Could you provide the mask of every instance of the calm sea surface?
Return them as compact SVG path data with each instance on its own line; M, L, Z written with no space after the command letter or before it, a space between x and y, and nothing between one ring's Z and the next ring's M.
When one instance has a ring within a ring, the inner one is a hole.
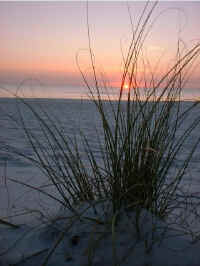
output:
M44 148L48 149L42 131L38 122L28 108L22 104L18 105L15 99L2 98L0 101L0 217L9 216L19 214L19 216L9 219L12 221L24 221L28 216L20 215L24 212L29 212L36 213L38 209L50 217L55 213L59 206L54 202L29 188L11 181L10 178L15 179L33 186L42 188L49 184L47 177L37 168L28 161L23 158L16 155L15 152L16 151L33 158L33 152L22 128L21 115L29 131L33 133L44 144ZM45 110L49 116L57 125L64 135L72 138L76 137L80 150L84 152L80 139L80 130L86 135L97 158L99 154L97 132L102 139L101 128L101 122L95 106L93 103L87 100L69 99L62 100L58 99L41 99L39 100L26 100L37 110ZM200 145L195 152L189 167L187 170L184 178L183 187L188 188L194 193L200 193ZM171 170L171 175L180 168L184 159L188 154L192 146L200 135L200 125L192 133L190 137L184 145ZM192 112L178 132L177 136L181 134L189 125L191 121L200 115L200 105ZM192 102L182 102L182 110L190 106ZM56 193L50 185L46 188L52 193L56 195ZM39 111L44 120L48 122L47 118L42 111ZM13 152L9 152L5 150L15 151ZM87 165L87 158L85 162Z

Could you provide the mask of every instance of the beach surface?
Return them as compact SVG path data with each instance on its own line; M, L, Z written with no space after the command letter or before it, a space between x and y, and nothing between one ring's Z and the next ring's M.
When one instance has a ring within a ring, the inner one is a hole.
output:
M145 210L140 213L139 224L139 236L136 231L135 220L135 212L130 212L123 210L110 221L110 215L111 207L109 202L102 202L92 206L87 203L83 203L77 207L78 213L83 213L79 219L69 210L62 211L47 224L34 227L23 225L16 229L1 225L0 228L0 266L14 265L21 266L28 266L43 265L48 254L52 253L48 261L47 265L51 266L56 265L62 266L66 265L73 266L83 265L106 266L112 265L141 266L200 266L200 241L194 241L192 242L190 238L168 224L160 220Z
M60 203L39 192L39 188L60 199L58 193L52 185L50 186L48 178L29 162L17 157L11 153L6 152L3 148L9 146L11 150L19 149L25 156L34 156L33 152L24 135L23 129L16 127L15 123L11 123L6 113L0 117L1 124L0 175L1 179L0 186L1 199L0 203L1 219L5 219L12 223L20 225L17 229L0 224L0 266L14 265L19 266L43 265L45 260L55 245L56 241L60 238L61 240L49 259L47 265L58 266L66 265L75 266L89 265L102 266L119 265L136 266L160 266L164 265L193 266L200 266L200 242L185 234L172 224L166 223L154 217L145 210L141 213L140 222L140 238L136 232L135 219L135 213L123 211L114 218L108 201L106 207L103 203L97 204L95 209L90 207L86 212L87 204L83 203L78 207L79 213L85 209L81 219L73 218L74 215L67 210L60 210ZM93 105L87 101L82 103L77 100L62 100L54 101L46 100L43 104L49 114L51 108L61 120L58 124L66 135L72 137L80 128L87 133L94 154L98 159L98 140L96 136L96 128L101 130L100 121ZM183 190L199 196L199 168L200 148L196 149L181 186ZM174 161L169 173L170 178L181 167L191 147L199 136L199 126L185 144L180 154ZM26 116L29 128L39 139L43 140L41 130L26 109L21 109ZM1 107L5 109L18 120L16 109L15 100L1 100ZM188 219L187 230L197 228L197 236L199 232L199 221ZM177 134L181 134L189 124L190 118L199 116L199 110L195 110ZM182 108L187 108L191 103L182 103ZM80 145L80 152L85 151ZM27 184L32 187L25 186L21 183ZM114 222L119 219L117 226ZM85 157L85 164L89 163ZM20 214L26 211L26 215ZM15 179L18 183L11 181ZM198 213L195 218L200 217ZM194 221L198 225L193 225ZM45 220L42 215L45 215Z

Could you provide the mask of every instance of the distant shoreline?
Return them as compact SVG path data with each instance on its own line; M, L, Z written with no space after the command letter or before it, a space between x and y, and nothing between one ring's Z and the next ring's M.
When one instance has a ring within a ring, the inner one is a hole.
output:
M25 98L21 97L19 98L17 99L19 99L31 101L31 100L35 101L36 100L42 101L43 100L47 100L50 101L48 100L56 101L54 100L63 101L69 100L72 101L85 101L92 102L92 100L88 98L46 98L40 97L36 98L26 97ZM0 101L5 100L15 100L18 98L14 97L0 97ZM182 99L181 102L196 102L198 100L200 101L200 98L196 100L194 99ZM117 102L118 100L113 99L113 100L111 99L112 102ZM121 102L126 102L127 100L122 99ZM110 101L107 99L101 99L104 101ZM162 102L166 102L164 99ZM155 102L153 101L148 101L151 102Z

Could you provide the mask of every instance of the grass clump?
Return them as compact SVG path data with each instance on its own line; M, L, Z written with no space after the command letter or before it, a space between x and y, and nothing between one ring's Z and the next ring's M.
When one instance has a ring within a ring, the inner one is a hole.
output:
M145 39L151 27L150 19L157 3L150 5L148 2L145 6L136 28L132 33L132 37L127 55L124 59L124 67L119 95L117 103L113 103L109 95L107 98L109 105L108 109L102 98L101 94L102 88L97 76L92 49L90 44L91 63L93 71L94 83L93 88L88 82L83 72L81 72L83 78L90 92L92 100L96 106L102 122L104 140L102 149L103 167L99 166L87 141L86 142L88 157L94 174L95 180L99 187L94 187L95 197L110 197L113 207L114 212L118 210L123 206L130 208L146 208L160 217L165 217L170 211L174 196L194 151L200 140L198 138L179 170L173 175L173 180L169 180L168 175L170 168L181 151L181 149L193 130L199 125L199 117L195 118L182 135L177 138L176 134L193 108L194 108L200 103L196 101L186 110L182 111L181 100L181 93L186 81L188 68L198 56L200 51L199 42L190 50L184 54L181 54L180 43L178 40L176 59L175 63L157 82L153 72L149 83L144 75L143 79L144 87L142 88L138 85L141 81L138 72L138 65L141 63L142 51ZM128 92L124 91L125 84L128 84ZM104 82L104 90L109 91ZM110 121L110 112L112 117L112 124ZM90 33L88 30L88 37L90 41ZM108 181L105 187L105 180Z
M192 121L181 135L177 136L178 131L192 110L198 106L199 102L194 102L186 109L182 110L181 93L187 81L188 69L200 53L200 43L196 44L188 51L182 54L179 41L177 47L176 62L158 81L152 72L149 82L144 75L142 79L144 85L142 88L138 85L141 81L141 77L138 77L138 66L142 61L145 68L142 50L147 36L151 28L151 16L157 4L151 4L147 3L135 28L132 33L132 37L127 54L123 59L124 67L119 95L117 101L113 101L108 93L106 102L102 97L102 84L97 75L91 44L89 26L88 27L89 48L94 81L94 86L90 85L84 73L80 70L84 81L90 93L91 100L95 105L101 121L102 128L99 137L99 149L102 159L97 159L86 135L80 133L85 155L87 159L87 166L80 150L77 140L65 136L58 126L43 109L42 117L33 106L23 99L18 100L26 105L38 122L39 127L43 135L42 139L37 138L28 128L22 114L19 112L23 128L35 154L34 158L19 154L38 166L47 176L58 192L59 198L54 198L71 211L77 219L81 219L85 212L77 212L76 203L84 202L88 203L90 208L94 210L97 204L104 201L109 201L112 207L110 215L110 223L114 237L115 228L122 209L136 211L136 225L139 233L139 218L142 210L147 209L153 214L163 219L167 218L175 209L180 207L179 203L180 184L194 152L200 141L200 137L196 139L188 154L177 171L172 173L170 169L181 152L183 146L200 122L199 116ZM61 234L54 247L50 252L49 257L64 235ZM93 223L104 223L100 218ZM124 85L128 83L128 91L124 90ZM109 93L109 89L104 82L104 87ZM49 148L44 150L44 144ZM45 192L47 196L53 197Z

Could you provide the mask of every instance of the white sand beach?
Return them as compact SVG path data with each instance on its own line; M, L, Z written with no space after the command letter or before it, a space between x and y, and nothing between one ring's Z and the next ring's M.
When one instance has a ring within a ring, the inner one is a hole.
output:
M138 266L200 266L200 241L191 243L190 239L179 232L153 216L148 212L143 210L140 216L140 238L135 230L135 212L122 211L118 216L120 218L116 227L112 222L108 223L110 215L110 203L98 203L93 209L87 204L82 204L77 210L80 212L84 211L84 215L79 219L72 218L74 215L68 211L59 214L55 220L48 224L39 227L31 228L30 226L22 225L17 229L12 229L5 226L1 225L0 230L0 245L1 257L0 255L1 266L15 265L20 266L28 266L43 265L45 259L55 245L59 238L61 241L53 252L47 264L52 266L59 265L80 266L84 265L105 266L115 265Z

